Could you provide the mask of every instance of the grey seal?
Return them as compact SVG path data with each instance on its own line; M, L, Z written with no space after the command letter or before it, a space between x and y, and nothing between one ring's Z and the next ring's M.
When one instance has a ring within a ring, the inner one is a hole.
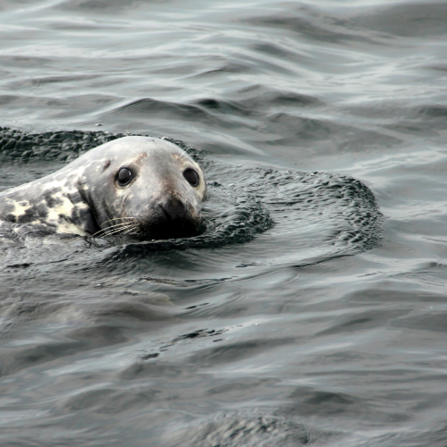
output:
M201 225L201 205L206 196L206 183L201 168L188 154L176 145L165 140L138 136L129 136L114 140L92 149L58 171L45 177L0 193L0 225L13 225L17 233L25 225L28 233L33 227L48 233L76 234L82 236L99 236L126 235L142 239L157 239L193 236Z

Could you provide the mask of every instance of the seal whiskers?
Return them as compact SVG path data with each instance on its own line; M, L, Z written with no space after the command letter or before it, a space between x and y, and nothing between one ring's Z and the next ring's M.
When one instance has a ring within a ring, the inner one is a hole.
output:
M111 225L98 231L91 236L96 237L98 237L107 236L121 232L130 228L137 228L139 225L138 221L134 218L126 218L125 222L118 223L114 225ZM131 219L133 220L128 220L126 219Z
M114 228L109 228L105 230L101 233L102 232L97 232L99 233L92 236L94 237L106 237L114 235L123 234L125 230L127 230L131 226L121 226L121 227L113 229ZM133 226L132 226L133 229L135 227Z

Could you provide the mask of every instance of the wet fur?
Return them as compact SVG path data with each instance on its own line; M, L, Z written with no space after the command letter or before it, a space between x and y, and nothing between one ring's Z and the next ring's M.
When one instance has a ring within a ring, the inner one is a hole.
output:
M175 145L166 141L145 137L125 137L110 142L93 149L53 174L21 186L0 193L0 226L7 225L46 228L49 232L101 237L120 234L147 239L190 236L196 232L201 222L201 204L206 196L206 184L200 167L183 151ZM116 183L117 172L124 166L135 174L129 185L122 187ZM197 187L191 186L182 175L186 168L192 168L199 174L200 182ZM165 210L175 210L171 214Z

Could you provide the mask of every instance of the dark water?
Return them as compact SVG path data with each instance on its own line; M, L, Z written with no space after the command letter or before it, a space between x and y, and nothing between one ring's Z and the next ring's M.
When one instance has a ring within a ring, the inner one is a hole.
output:
M192 1L9 0L0 2L0 153L2 190L48 174L90 148L120 134L135 133L179 140L203 166L212 192L205 208L209 221L206 233L193 239L150 243L38 239L19 245L3 243L0 254L0 445L18 446L447 446L447 292L446 288L447 172L447 3L439 1L200 2Z

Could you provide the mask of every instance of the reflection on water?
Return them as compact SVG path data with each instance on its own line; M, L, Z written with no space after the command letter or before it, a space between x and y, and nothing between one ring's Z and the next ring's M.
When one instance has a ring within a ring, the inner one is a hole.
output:
M167 2L78 0L40 1L5 2L0 7L0 85L2 190L53 172L89 148L130 132L185 141L206 171L211 193L205 210L210 223L205 233L195 239L152 243L41 239L27 241L25 245L4 245L0 255L1 300L0 305L0 440L3 445L145 446L150 445L290 446L311 444L337 446L445 446L447 435L445 426L446 214L446 159L445 45L447 6L439 2L395 2L346 0L342 2Z

